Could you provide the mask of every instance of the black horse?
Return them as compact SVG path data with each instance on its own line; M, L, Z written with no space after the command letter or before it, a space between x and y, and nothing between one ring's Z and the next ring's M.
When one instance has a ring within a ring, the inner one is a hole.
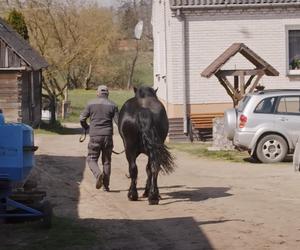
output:
M159 204L159 192L157 184L157 180L159 172L169 173L173 171L174 167L173 158L164 143L165 139L167 135L169 126L166 111L163 105L158 99L156 95L156 90L149 87L142 87L138 88L134 88L135 96L127 101L120 110L118 126L120 134L123 140L127 159L129 166L129 171L131 180L131 184L128 193L128 199L135 201L138 199L138 194L136 186L137 182L138 171L136 163L136 159L142 152L148 156L148 161L146 169L147 175L147 180L145 190L143 197L148 197L149 204Z

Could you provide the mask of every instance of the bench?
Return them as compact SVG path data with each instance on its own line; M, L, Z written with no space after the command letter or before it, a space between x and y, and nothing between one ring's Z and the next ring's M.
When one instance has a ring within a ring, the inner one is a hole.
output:
M211 130L213 126L213 119L217 117L223 117L225 113L218 112L220 113L205 113L191 114L190 117L190 138L192 142L194 138L195 137L200 140L205 140L204 134L205 135L210 135L211 137Z

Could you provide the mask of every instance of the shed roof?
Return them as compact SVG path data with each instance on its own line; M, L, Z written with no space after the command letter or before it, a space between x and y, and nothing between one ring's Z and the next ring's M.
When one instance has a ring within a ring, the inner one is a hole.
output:
M291 6L300 5L300 0L170 0L170 3L171 9L179 9L210 8L242 7L255 7L270 6L274 7L278 6Z
M48 67L48 63L46 61L36 50L31 47L29 43L25 40L15 31L8 25L6 23L3 19L0 18L0 39L1 39L19 56L30 66L35 70L39 70L39 69Z
M214 74L219 70L220 70L223 65L232 57L238 53L242 54L246 59L247 59L259 69L264 69L266 75L271 76L278 76L279 72L273 67L268 63L265 61L253 51L244 44L242 43L234 43L227 49L216 59L201 73L201 76L208 78L212 76Z

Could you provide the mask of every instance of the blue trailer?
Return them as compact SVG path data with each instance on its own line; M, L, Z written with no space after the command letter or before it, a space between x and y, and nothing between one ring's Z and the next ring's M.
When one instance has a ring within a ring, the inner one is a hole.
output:
M51 220L52 210L49 202L44 201L45 193L34 190L25 191L21 188L16 193L14 187L16 183L24 183L35 163L34 158L34 152L38 149L34 144L33 130L30 126L20 123L5 123L2 112L0 110L0 220L5 221L11 221L38 220L42 221L44 226L49 227L51 226Z

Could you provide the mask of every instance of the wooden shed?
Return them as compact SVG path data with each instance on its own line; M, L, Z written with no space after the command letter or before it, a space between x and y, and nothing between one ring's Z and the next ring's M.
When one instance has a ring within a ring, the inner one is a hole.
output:
M47 67L49 65L44 58L40 56L38 52L33 49L26 40L25 40L0 18L0 108L3 112L7 122L22 122L35 127L39 125L41 118L42 94L42 69Z

